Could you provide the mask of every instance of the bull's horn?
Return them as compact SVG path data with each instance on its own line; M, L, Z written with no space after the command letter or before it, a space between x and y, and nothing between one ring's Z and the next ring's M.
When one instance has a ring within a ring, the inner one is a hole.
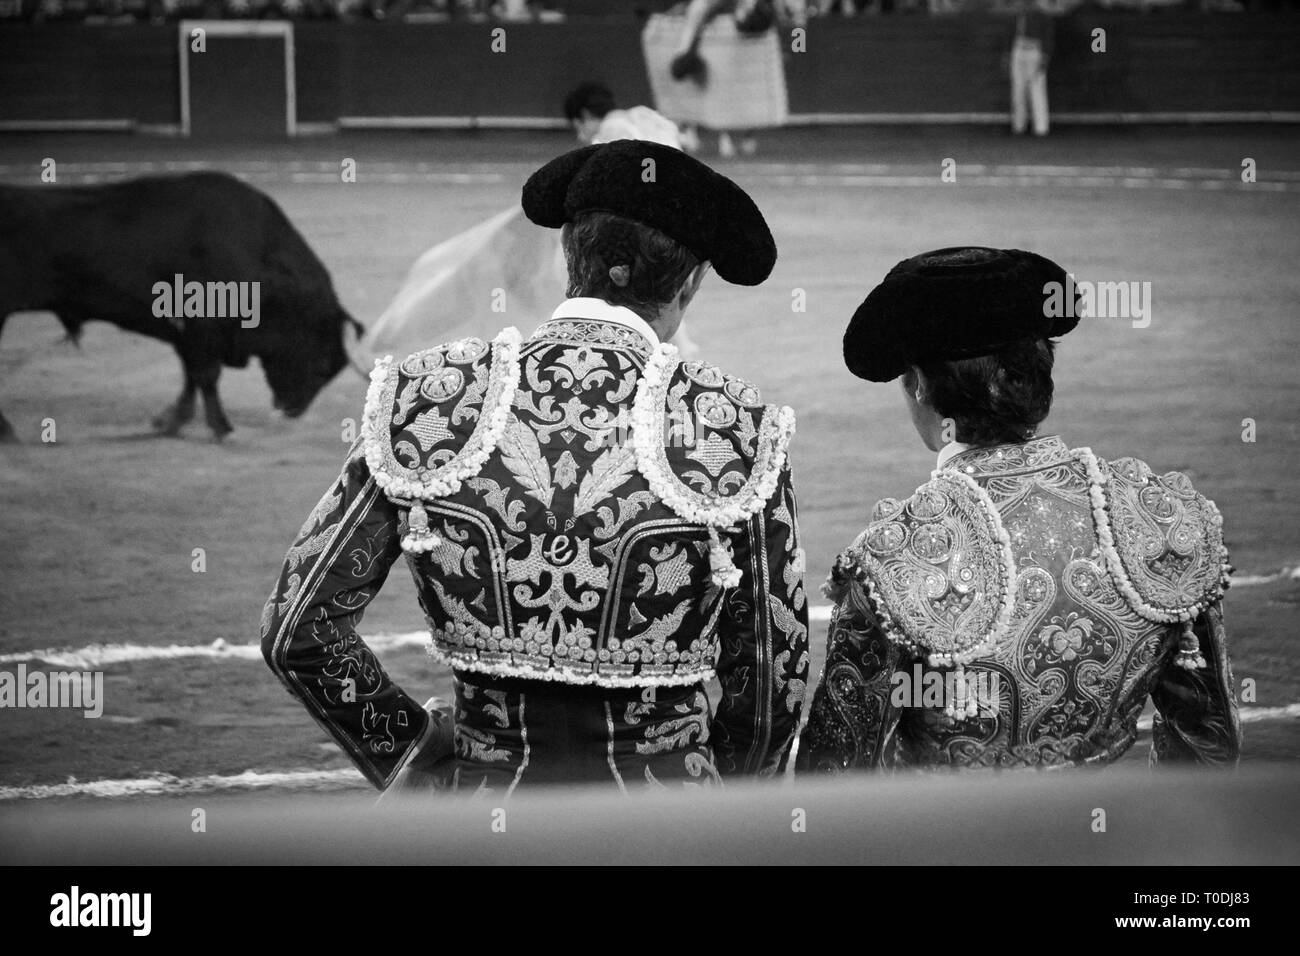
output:
M343 338L343 346L349 365L364 379L369 379L369 372L363 359L358 353L359 347L365 331L365 327L353 317L345 313L346 325L353 330L355 337L353 342L349 344L349 338L345 331Z

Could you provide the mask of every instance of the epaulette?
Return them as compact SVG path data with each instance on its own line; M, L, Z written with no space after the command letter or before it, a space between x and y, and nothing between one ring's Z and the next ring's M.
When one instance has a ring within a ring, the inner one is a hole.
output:
M989 494L968 476L954 471L937 471L905 501L887 497L876 504L869 525L837 563L832 585L848 573L857 577L867 591L885 635L936 666L959 667L990 653L1008 631L1015 601L1015 568L1010 542Z
M1191 625L1204 609L1222 598L1232 572L1222 535L1222 518L1214 503L1196 491L1185 474L1171 471L1157 477L1145 462L1127 457L1108 462L1097 458L1088 448L1076 451L1087 469L1094 521L1109 576L1134 612L1149 621L1185 625L1177 663L1190 669L1206 666Z
M633 437L639 470L656 496L683 519L709 528L711 544L710 560L716 584L733 587L741 577L719 535L761 511L775 491L795 428L793 409L763 404L757 387L704 362L680 362L675 346L660 344L650 356L633 407Z
M463 481L477 474L496 447L505 428L520 377L520 334L513 327L503 330L491 344L480 338L467 338L415 353L395 364L391 356L376 360L367 395L361 431L367 464L378 486L392 501L410 509L409 530L401 542L405 551L424 552L438 545L437 537L428 529L424 503L457 493Z

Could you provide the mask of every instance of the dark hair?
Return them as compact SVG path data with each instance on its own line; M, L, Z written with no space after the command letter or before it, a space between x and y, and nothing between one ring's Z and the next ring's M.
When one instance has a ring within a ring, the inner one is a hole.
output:
M966 359L933 362L917 366L925 382L925 401L939 414L956 422L956 441L974 445L987 445L1020 442L1029 437L1049 413L1053 395L1052 371L1055 343L1048 338L1011 345L994 354Z
M613 94L607 86L597 82L584 82L569 93L564 101L564 113L567 120L571 123L579 119L584 111L597 118L602 118L616 108Z
M679 243L656 229L604 211L591 211L579 214L563 231L562 238L568 271L568 297L587 296L600 298L612 304L625 306L648 318L657 316L662 306L671 301L700 259ZM628 267L628 282L620 286L610 277L610 270L617 266Z

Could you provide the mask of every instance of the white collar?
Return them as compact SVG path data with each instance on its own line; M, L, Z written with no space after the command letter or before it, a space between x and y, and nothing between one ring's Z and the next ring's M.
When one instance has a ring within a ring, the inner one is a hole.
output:
M945 464L955 456L969 449L970 445L954 441L945 445L939 452L936 466L936 470L940 470L944 468Z
M653 348L660 344L659 337L651 326L644 319L628 308L611 304L601 299L592 297L568 298L556 308L552 315L552 320L571 319L585 319L609 322L629 328L643 336Z

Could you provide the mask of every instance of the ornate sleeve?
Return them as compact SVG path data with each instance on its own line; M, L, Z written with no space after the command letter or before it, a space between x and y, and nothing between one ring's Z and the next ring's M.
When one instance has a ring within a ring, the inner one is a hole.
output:
M901 712L891 702L891 679L900 662L904 650L886 638L873 612L864 586L846 565L842 556L834 566L827 594L835 601L827 641L827 655L820 681L813 697L808 723L801 735L798 763L799 772L831 772L883 766L887 761L889 743L893 740Z
M1193 628L1206 666L1193 669L1177 665L1175 655L1170 655L1152 690L1152 700L1158 712L1153 723L1152 764L1186 762L1235 766L1241 756L1242 736L1227 647L1221 602L1216 602L1201 613Z
M262 648L265 659L278 678L344 750L371 783L382 789L393 779L409 749L421 738L430 719L422 707L393 683L356 630L366 606L378 592L400 552L398 511L376 487L358 443L351 450L341 474L312 511L289 551L276 586L262 616Z
M734 565L742 571L740 585L726 590L719 620L720 644L717 672L723 693L710 732L720 772L771 775L782 768L801 717L808 670L808 606L803 580L804 556L799 544L796 499L789 470L785 466L765 507L749 519L744 533L733 536Z

